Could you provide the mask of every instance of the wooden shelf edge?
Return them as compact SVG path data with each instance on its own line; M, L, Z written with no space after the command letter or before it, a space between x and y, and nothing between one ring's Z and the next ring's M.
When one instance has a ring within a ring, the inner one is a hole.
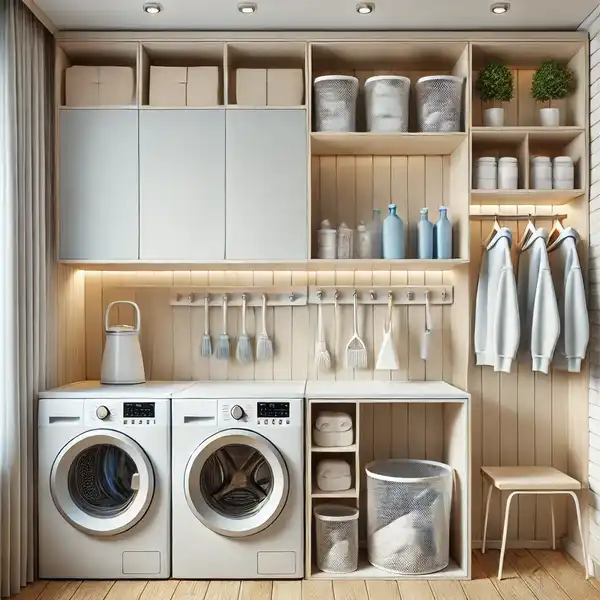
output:
M471 204L488 205L500 205L504 204L509 205L521 204L534 205L564 205L586 194L585 190L581 189L573 190L471 190L470 194L471 198Z
M357 444L352 444L351 446L335 447L331 447L311 446L310 451L316 453L352 453L356 452L357 448Z
M322 491L314 485L310 496L315 500L324 499L353 499L358 498L359 494L355 487L348 490L344 491L334 492L326 492Z

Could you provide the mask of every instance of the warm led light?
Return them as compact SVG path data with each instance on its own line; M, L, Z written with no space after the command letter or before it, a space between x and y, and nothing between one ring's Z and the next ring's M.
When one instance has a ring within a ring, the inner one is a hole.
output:
M374 9L374 4L370 3L361 3L356 6L356 11L360 14L370 14Z
M257 9L257 5L254 3L242 3L238 5L238 10L243 14L250 14L254 13Z
M493 14L500 15L506 13L510 8L510 4L506 3L496 3L491 6L491 10Z
M143 9L146 13L151 14L157 14L161 12L162 10L162 5L158 3L147 3L143 5Z

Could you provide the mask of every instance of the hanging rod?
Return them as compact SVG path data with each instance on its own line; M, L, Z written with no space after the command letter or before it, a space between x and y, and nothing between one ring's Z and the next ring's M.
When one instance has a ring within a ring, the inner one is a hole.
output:
M427 296L431 304L448 305L453 304L453 285L402 285L380 286L345 286L308 286L308 304L316 304L331 305L336 303L340 305L348 305L353 303L355 294L360 305L387 305L390 297L393 305L424 305Z
M196 286L180 287L174 286L169 288L171 295L169 302L171 306L198 307L203 307L207 297L210 307L220 307L226 295L229 307L237 307L242 306L242 296L246 297L247 307L262 307L262 296L266 296L266 305L271 307L284 306L305 306L307 302L307 286L269 287L262 288L249 286L207 287Z
M551 220L556 219L561 221L569 217L567 214L496 214L471 214L469 219L477 221L493 221L497 219L499 221L508 221L537 220Z

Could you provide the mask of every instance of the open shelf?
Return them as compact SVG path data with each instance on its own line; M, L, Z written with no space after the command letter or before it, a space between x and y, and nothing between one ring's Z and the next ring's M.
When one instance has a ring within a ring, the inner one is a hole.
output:
M515 205L519 204L532 205L565 205L585 194L585 190L579 189L574 190L471 190L471 200L472 204L486 205Z
M498 127L487 127L480 126L472 128L472 136L474 141L494 143L502 143L514 141L521 141L528 135L530 141L549 141L567 143L572 141L586 130L582 128L573 126L552 127L530 126Z
M373 259L326 260L322 259L312 259L308 264L310 269L318 271L343 270L384 270L407 271L448 271L462 266L468 264L468 259L411 259L395 260Z
M316 485L313 485L311 494L312 498L317 499L333 499L356 498L359 496L355 487L351 488L348 490L344 491L328 492L320 490Z
M331 447L311 446L311 452L316 453L351 453L356 452L357 447L355 443L349 446Z
M466 138L467 133L371 133L365 132L343 133L315 132L311 134L311 150L313 155L353 155L357 156L366 155L391 156L395 155L408 156L424 156L451 155Z

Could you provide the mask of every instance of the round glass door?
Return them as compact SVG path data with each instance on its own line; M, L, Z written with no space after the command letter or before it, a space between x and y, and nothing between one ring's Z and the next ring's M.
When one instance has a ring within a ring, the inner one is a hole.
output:
M264 530L278 517L286 502L289 488L289 475L283 458L273 444L259 434L244 430L228 430L214 435L198 447L189 460L186 469L184 483L187 502L194 514L205 526L222 535L234 537L249 536Z
M71 525L87 533L95 535L114 535L129 529L139 522L149 508L154 492L154 473L149 459L140 446L128 436L115 431L98 430L84 433L75 438L64 447L55 459L50 476L50 485L53 501L58 510Z

